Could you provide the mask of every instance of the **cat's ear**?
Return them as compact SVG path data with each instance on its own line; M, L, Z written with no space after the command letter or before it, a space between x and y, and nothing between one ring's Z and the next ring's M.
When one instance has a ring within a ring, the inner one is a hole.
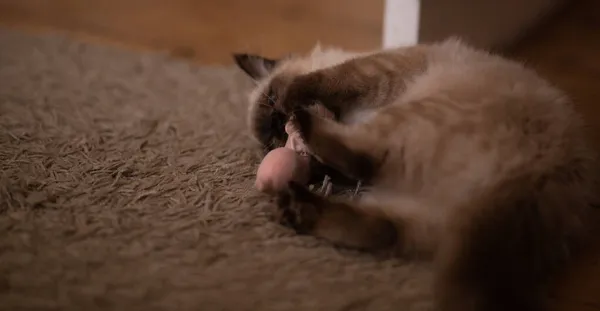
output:
M270 74L277 64L277 60L267 58L253 54L235 53L233 56L235 62L240 69L241 69L254 80L258 80L265 77Z

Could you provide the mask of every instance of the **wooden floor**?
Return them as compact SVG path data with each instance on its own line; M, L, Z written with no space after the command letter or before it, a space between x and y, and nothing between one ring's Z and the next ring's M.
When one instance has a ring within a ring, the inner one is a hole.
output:
M315 0L304 1L292 0L168 0L104 0L100 1L82 0L0 0L0 23L36 29L67 31L91 39L120 44L125 44L131 47L169 51L177 55L196 59L206 63L229 63L231 52L244 50L273 55L304 51L313 46L317 40L349 48L362 49L379 47L381 39L383 0L330 0L320 1L318 7Z
M369 49L379 47L381 39L383 0L321 0L317 6L316 1L272 0L221 0L217 1L171 0L107 0L97 1L75 0L0 0L0 24L28 31L57 31L69 33L82 39L139 49L168 51L174 55L206 64L231 64L230 52L249 51L271 56L277 56L291 52L307 51L317 41L353 49ZM526 61L575 98L579 107L591 124L600 147L600 0L582 0L573 4L521 42L505 53L509 56ZM600 310L600 244L590 254L576 263L557 289L555 311L585 311Z

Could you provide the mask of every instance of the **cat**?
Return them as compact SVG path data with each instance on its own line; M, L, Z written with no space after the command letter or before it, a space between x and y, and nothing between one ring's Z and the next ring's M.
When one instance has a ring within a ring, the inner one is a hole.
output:
M284 123L293 115L314 160L351 181L361 181L369 190L356 199L323 196L291 182L287 190L277 195L277 203L283 222L300 234L311 234L337 245L366 250L396 248L401 255L433 260L436 268L434 289L438 310L448 311L544 310L547 304L544 295L545 284L583 243L592 226L589 215L594 194L594 174L596 170L596 154L588 139L583 118L578 114L568 96L523 64L472 46L456 37L439 42L365 52L353 52L331 47L316 47L308 54L272 59L253 54L234 54L235 62L256 84L249 97L248 125L253 137L265 151L284 145L286 137ZM322 119L305 108L318 102L335 113L335 120Z

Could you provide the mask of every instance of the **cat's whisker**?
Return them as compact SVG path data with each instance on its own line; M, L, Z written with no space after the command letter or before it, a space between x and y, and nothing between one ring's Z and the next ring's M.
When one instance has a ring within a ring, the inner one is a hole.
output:
M266 153L275 148L276 146L277 148L277 145L275 141L272 141L270 142L266 145L263 147L263 151Z
M260 102L259 104L258 102L258 105L262 106L272 109L274 108L270 105Z

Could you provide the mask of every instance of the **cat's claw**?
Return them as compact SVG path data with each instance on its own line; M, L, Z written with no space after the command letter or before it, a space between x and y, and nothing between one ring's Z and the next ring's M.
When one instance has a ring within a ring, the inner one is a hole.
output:
M324 197L329 197L327 196L331 195L332 190L332 186L331 179L328 175L325 175L322 185L319 191Z
M357 183L356 187L352 196L352 198L356 198L358 196L360 189L362 186L362 181L359 180Z

